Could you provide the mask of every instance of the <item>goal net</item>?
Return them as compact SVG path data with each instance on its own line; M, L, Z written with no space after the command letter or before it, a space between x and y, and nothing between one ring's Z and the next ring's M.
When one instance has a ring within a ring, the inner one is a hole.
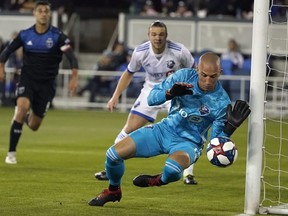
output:
M284 1L271 0L270 8L268 12L269 16L268 38L267 45L267 73L265 91L264 125L263 159L261 182L262 189L261 194L260 213L281 214L288 214L288 73L287 69L288 45L288 5L283 4Z
M253 68L253 56L252 61L251 85L258 85L258 90L252 87L250 95L252 113L249 122L249 135L247 157L246 184L245 203L245 213L250 214L267 214L288 215L288 66L287 62L288 54L288 1L270 0L259 1L255 0L254 10L260 13L254 19L253 24L253 28L260 28L260 25L264 30L257 29L267 37L261 36L253 30L253 36L252 55L259 55L263 57L260 52L265 53L265 62L260 58L254 57L255 66ZM266 64L264 72L265 76L262 78L257 68L263 71L263 64ZM253 114L253 112L259 112L258 114ZM256 40L260 36L260 41ZM265 50L261 51L264 47L265 43ZM259 48L260 47L259 51L254 51Z

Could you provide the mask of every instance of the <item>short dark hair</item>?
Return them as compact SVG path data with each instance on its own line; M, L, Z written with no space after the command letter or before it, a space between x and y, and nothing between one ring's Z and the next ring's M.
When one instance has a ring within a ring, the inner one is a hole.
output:
M34 9L40 5L49 5L47 6L51 7L51 3L47 0L37 0L35 3Z

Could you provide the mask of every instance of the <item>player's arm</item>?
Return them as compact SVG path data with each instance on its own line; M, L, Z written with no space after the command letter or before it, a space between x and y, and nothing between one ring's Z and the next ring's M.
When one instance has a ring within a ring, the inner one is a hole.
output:
M186 83L185 80L181 75L184 74L182 70L178 70L178 71L171 75L166 79L159 84L154 86L150 93L149 93L147 101L149 106L158 105L162 104L168 100L170 100L174 98L175 97L187 95L191 94L192 96L193 92L191 88L194 86L191 84Z
M22 43L21 42L20 33L1 53L0 56L0 81L3 81L5 78L5 63L8 59L10 55L20 47L21 47Z
M128 72L127 68L122 74L118 82L115 90L110 100L108 101L107 106L108 110L113 111L113 110L117 105L119 101L119 98L124 90L127 89L127 88L131 82L133 78L134 73Z
M68 89L69 87L69 91L74 92L75 92L78 85L78 62L76 56L75 57L74 53L70 47L65 53L65 54L67 58L70 63L70 66L72 71L70 79Z
M61 51L64 53L68 60L70 64L70 67L72 71L70 79L68 86L70 92L72 92L72 93L76 91L78 84L78 61L76 57L70 44L70 40L67 36L62 33L61 35L60 33L59 42Z

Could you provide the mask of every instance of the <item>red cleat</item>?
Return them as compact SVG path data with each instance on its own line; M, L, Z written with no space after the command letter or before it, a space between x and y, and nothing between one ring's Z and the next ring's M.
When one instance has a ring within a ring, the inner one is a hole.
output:
M136 186L141 187L145 187L158 186L165 185L161 180L162 173L157 175L153 175L155 176L149 175L142 175L136 176L133 180L133 184Z
M103 206L105 203L110 202L120 201L122 197L122 192L120 188L116 191L111 191L108 189L103 190L103 192L98 195L94 198L89 201L88 204L91 206Z

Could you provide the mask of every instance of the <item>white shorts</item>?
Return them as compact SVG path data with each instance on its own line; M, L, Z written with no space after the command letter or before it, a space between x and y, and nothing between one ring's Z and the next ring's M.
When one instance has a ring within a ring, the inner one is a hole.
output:
M170 100L165 102L164 104L153 106L149 106L147 102L147 100L149 93L151 90L152 89L148 87L144 85L144 86L142 89L140 94L136 100L132 108L131 109L130 113L140 116L146 119L150 122L154 122L157 117L158 112L161 110L168 111L170 107Z

